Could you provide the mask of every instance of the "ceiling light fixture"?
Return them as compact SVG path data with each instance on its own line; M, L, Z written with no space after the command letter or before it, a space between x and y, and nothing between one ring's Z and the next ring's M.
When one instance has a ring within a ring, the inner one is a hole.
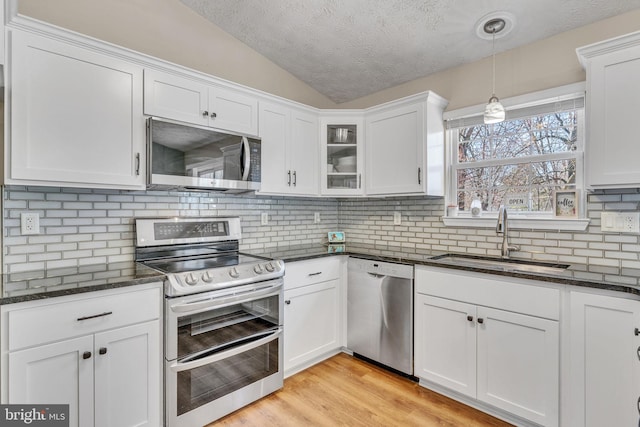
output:
M484 23L483 29L485 33L492 35L492 94L485 108L484 115L484 123L487 124L499 123L505 120L505 111L504 107L500 102L498 98L495 94L495 38L496 34L503 30L506 25L505 20L501 18L493 18Z

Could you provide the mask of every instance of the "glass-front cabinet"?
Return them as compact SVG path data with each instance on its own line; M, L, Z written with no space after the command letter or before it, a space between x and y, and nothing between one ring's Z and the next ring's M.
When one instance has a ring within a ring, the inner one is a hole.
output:
M363 138L364 121L362 116L350 114L349 116L336 115L321 117L321 140L322 154L321 158L322 184L322 194L351 196L356 195L362 195L364 190L363 173L364 169Z

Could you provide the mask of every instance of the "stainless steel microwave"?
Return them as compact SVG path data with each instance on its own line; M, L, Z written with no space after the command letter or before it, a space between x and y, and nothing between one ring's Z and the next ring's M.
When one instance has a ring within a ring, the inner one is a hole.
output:
M233 193L238 193L259 190L261 177L261 143L259 139L200 126L176 122L152 117L147 120L147 135L148 189L173 189L223 191Z

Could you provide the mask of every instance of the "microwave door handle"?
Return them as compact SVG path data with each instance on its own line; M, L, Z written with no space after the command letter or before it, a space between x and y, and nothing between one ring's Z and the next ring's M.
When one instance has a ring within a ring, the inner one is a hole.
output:
M265 344L278 338L282 334L283 330L282 328L278 328L277 330L265 337L237 347L231 349L227 351L222 352L200 359L185 363L177 362L170 365L171 371L178 372L193 369L200 367L234 356Z
M244 162L242 166L242 174L241 181L247 181L249 175L251 162L251 157L249 143L247 137L243 136L242 139L242 147L241 162L244 158Z

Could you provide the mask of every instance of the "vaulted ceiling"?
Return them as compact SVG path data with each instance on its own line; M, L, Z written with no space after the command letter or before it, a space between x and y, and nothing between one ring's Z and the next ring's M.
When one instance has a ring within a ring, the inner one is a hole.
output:
M507 19L507 28L495 42L496 52L504 51L640 7L640 0L365 0L180 0L187 6L337 103L345 102L443 70L490 56L492 51L492 38L477 27L496 14Z

